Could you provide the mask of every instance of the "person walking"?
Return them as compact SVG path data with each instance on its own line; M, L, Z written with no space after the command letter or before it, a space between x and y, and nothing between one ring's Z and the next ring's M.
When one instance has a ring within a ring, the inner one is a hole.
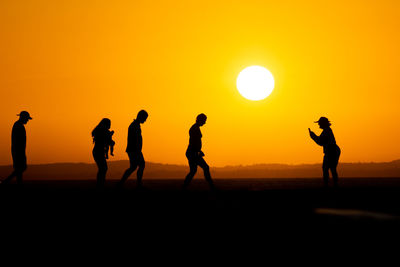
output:
M98 168L97 179L97 187L102 188L105 183L106 175L108 168L107 164L108 150L110 146L114 146L115 143L112 138L113 131L110 131L111 123L110 119L104 117L97 126L92 130L92 135L94 146L92 153ZM113 156L113 153L110 154Z
M16 178L17 184L22 184L23 172L27 169L26 146L26 131L24 125L28 123L29 120L33 119L27 111L22 111L17 115L19 118L14 124L12 130L11 151L13 161L13 165L14 171L1 183L5 184L9 183L15 176Z
M138 168L137 173L137 187L140 188L142 187L142 179L145 166L145 162L142 151L143 144L143 140L141 132L141 128L140 124L142 124L146 121L148 117L148 113L144 110L140 110L137 115L136 119L131 123L128 129L128 135L126 152L129 158L130 166L124 173L118 185L122 186L132 173Z
M322 169L323 169L323 180L326 187L329 183L329 170L331 171L333 180L334 186L338 186L338 180L337 167L341 151L339 147L336 143L336 141L332 130L330 121L325 117L321 117L318 121L314 122L319 124L319 127L323 130L320 136L318 136L308 128L310 136L318 145L323 146L323 150L324 154Z
M185 178L183 187L185 190L192 180L197 171L197 166L200 166L203 170L205 179L209 184L210 188L213 190L215 189L213 181L210 174L209 166L204 159L205 155L202 150L202 140L201 142L202 134L199 128L206 123L207 117L205 114L202 113L197 116L195 124L193 124L189 131L189 143L188 147L186 151L186 156L188 160L190 171Z

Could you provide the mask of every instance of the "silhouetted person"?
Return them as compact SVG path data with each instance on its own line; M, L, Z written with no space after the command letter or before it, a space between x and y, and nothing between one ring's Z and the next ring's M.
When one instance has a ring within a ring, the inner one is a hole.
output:
M97 186L102 187L104 186L107 170L108 170L106 158L107 158L107 152L110 146L112 146L116 143L112 139L113 132L109 131L111 125L111 121L107 118L103 118L97 126L96 126L92 132L92 134L94 145L93 151L92 151L94 159L98 167L97 180Z
M196 119L196 123L190 128L189 133L189 143L188 147L186 151L186 156L188 160L190 169L190 173L186 176L183 187L186 188L189 184L193 178L197 171L197 166L200 166L203 170L205 179L209 184L211 189L215 189L210 173L208 165L204 159L205 154L202 151L202 140L201 142L202 134L199 127L203 126L206 122L207 118L204 113L198 115Z
M130 167L126 170L121 179L119 186L122 186L123 184L134 171L138 168L137 173L137 185L139 188L142 187L142 179L145 166L145 161L142 152L143 141L142 137L140 124L142 124L148 119L148 114L145 110L141 110L137 115L137 117L130 125L128 129L128 133L127 146L126 151L128 155L130 163Z
M16 177L17 183L20 184L22 183L22 179L23 173L27 168L26 149L26 131L24 126L28 121L32 119L27 111L23 111L18 114L19 118L14 124L12 130L12 142L11 149L13 161L13 165L14 171L2 182L5 184L10 182L14 176Z
M341 151L337 144L333 133L331 127L330 129L331 124L329 120L325 117L321 117L318 121L314 122L319 124L319 127L323 130L320 136L318 136L308 128L310 136L318 145L323 146L324 156L322 168L323 168L323 176L324 184L327 186L329 182L329 170L331 170L333 181L336 187L338 183L338 175L336 170L338 163Z

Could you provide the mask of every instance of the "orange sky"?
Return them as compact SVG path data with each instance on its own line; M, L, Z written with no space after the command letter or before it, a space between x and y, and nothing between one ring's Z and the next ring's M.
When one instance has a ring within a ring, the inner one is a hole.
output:
M34 118L28 125L28 163L66 162L92 162L91 152L92 146L90 132L103 117L111 118L116 144L115 159L128 159L125 153L127 128L138 111L143 108L149 112L149 120L142 126L145 160L154 162L186 164L185 151L188 141L188 131L198 113L203 112L208 116L207 124L202 128L205 157L211 166L262 163L309 163L322 161L322 148L317 147L308 136L308 127L319 133L318 127L312 122L323 115L332 120L337 141L342 150L341 161L388 161L400 158L400 112L398 106L400 95L400 34L400 1L307 1L233 1L172 1L45 1L36 0L32 1L2 0L0 4L0 112L0 164L11 164L10 132L17 113L26 108ZM262 65L269 69L275 77L275 90L267 99L257 102L246 100L236 90L236 78L241 69L251 65Z

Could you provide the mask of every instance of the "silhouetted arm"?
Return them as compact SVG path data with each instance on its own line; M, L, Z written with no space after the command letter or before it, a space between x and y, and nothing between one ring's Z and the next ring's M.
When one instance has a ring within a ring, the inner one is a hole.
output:
M190 141L189 139L190 146L194 151L199 152L201 151L201 138L202 136L199 128L194 126L192 126L192 127L189 131Z
M21 153L25 153L26 145L26 135L24 126L18 123L15 123L12 130L12 150L15 152Z
M142 151L142 141L141 130L139 126L138 125L134 127L134 141L136 145L135 146L135 151L139 153L140 152Z
M310 130L309 129L310 136L315 142L316 143L321 146L324 146L326 143L327 142L326 137L324 132L319 136L318 136L313 132Z

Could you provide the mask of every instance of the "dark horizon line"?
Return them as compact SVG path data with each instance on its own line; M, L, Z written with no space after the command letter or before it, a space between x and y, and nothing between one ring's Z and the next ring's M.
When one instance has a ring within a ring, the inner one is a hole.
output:
M246 165L235 165L215 166L210 168L222 168L220 169L226 168L245 167L266 166L270 165L291 166L306 166L321 165L320 161L315 163L299 163L295 164L285 163L257 163ZM54 162L50 163L39 163L29 164L29 166L34 166L57 165L95 165L95 162ZM400 159L394 159L396 160L389 161L377 162L373 161L365 162L340 162L340 164L387 164L400 162ZM184 164L179 164L163 163L149 161L147 164L151 164L169 166L188 166ZM130 162L127 158L126 160L110 160L107 162L111 163L124 162ZM0 165L0 167L12 167L12 164L7 164L5 165Z

